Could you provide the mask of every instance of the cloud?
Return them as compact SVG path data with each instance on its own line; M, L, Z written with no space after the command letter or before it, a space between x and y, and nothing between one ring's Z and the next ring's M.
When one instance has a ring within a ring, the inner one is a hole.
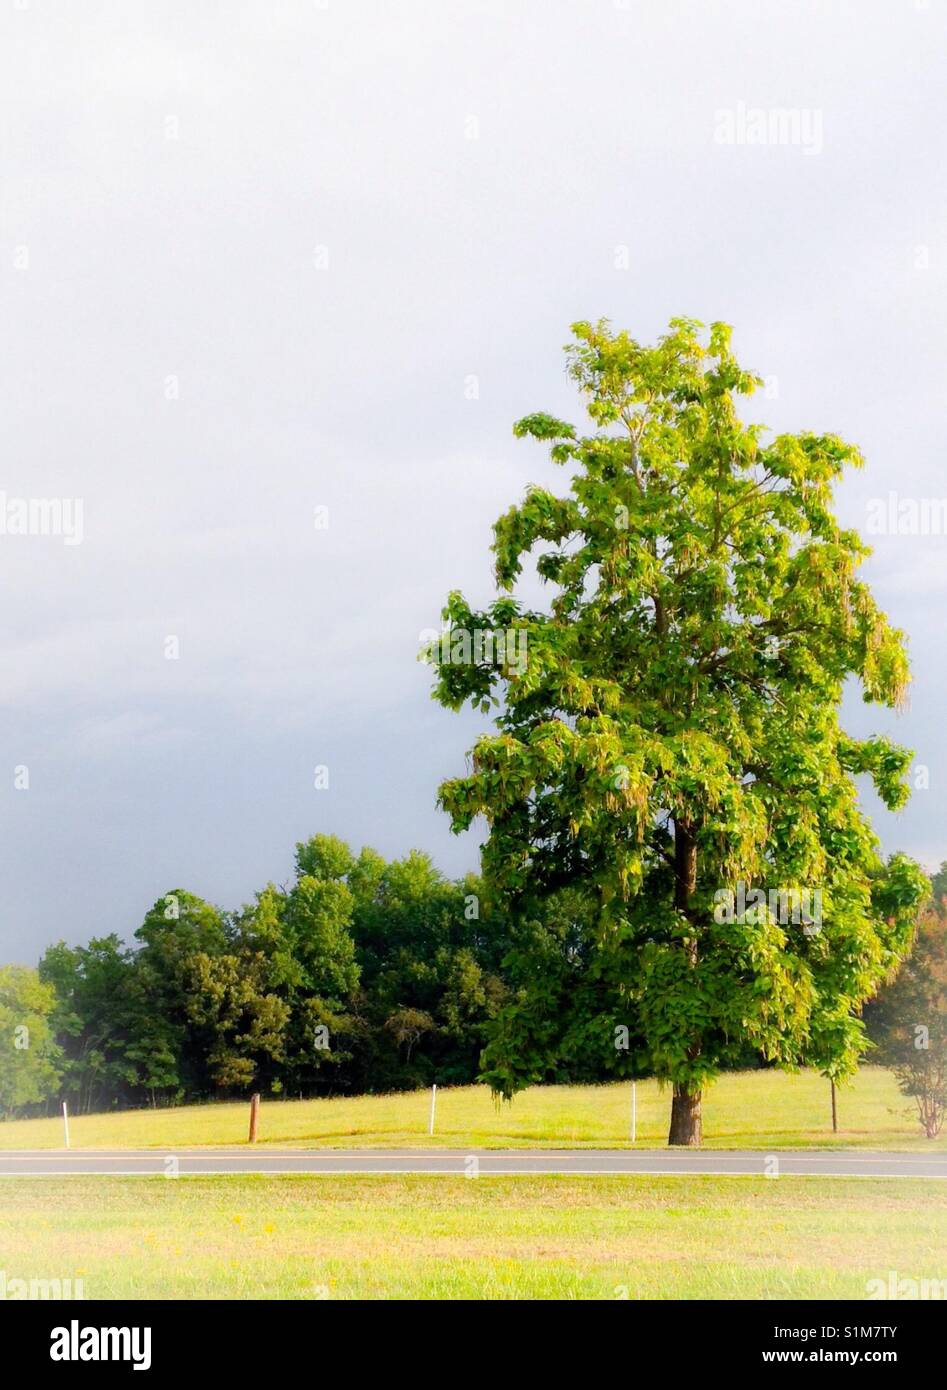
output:
M474 0L314 5L246 0L225 8L106 0L81 15L64 0L0 15L0 75L8 105L0 145L5 173L1 368L8 402L0 485L9 495L83 498L85 538L80 546L0 537L4 622L0 688L5 766L31 759L38 772L25 798L0 787L9 891L0 927L0 956L35 952L56 935L130 929L159 891L184 880L228 903L246 898L315 826L375 841L388 854L421 844L454 872L475 864L477 835L454 839L433 804L438 780L458 769L480 720L435 710L416 644L453 587L489 599L491 524L533 482L567 485L537 446L512 440L511 422L534 409L580 414L560 353L571 320L604 316L648 339L676 312L735 322L737 351L779 387L753 411L779 429L833 429L861 444L870 464L844 501L853 510L890 487L927 496L943 471L947 207L937 179L947 98L940 68L946 18L939 8L760 3L577 6ZM939 738L943 664L935 621L942 595L940 551L902 539L879 545L869 571L895 621L911 633L920 676L898 736L931 749ZM714 111L745 105L822 111L823 150L714 146ZM945 795L935 771L924 803L883 828L887 843L931 850ZM339 772L324 800L313 800L311 766L326 758Z

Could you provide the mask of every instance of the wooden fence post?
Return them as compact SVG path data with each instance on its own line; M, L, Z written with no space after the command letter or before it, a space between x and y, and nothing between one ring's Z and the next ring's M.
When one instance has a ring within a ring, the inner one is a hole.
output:
M250 1107L250 1117L248 1143L256 1143L257 1135L258 1118L260 1102L260 1093L254 1093L251 1098Z

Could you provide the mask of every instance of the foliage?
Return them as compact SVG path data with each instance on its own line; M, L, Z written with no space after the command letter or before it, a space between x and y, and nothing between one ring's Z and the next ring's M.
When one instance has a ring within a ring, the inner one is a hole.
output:
M0 966L0 1117L7 1117L54 1094L59 1078L59 1054L54 1039L51 1020L56 995L50 985L41 980L36 970L21 966Z
M476 1077L488 1027L506 996L500 966L508 945L503 919L490 914L479 879L448 882L420 852L389 864L369 848L356 855L337 837L318 835L296 847L296 874L287 888L268 884L241 910L228 914L179 887L162 896L148 912L130 948L114 934L74 948L61 942L45 951L39 970L61 1056L61 1092L76 1113L146 1102L152 1105L252 1091L294 1095L408 1088L421 1084L470 1082ZM20 1086L14 1104L22 1110L42 1101L51 1088Z
M445 782L440 799L458 833L483 816L489 826L482 861L490 893L507 901L535 987L518 992L488 1053L490 1082L504 1095L549 1072L576 1043L546 970L553 948L547 931L530 930L562 888L578 891L592 923L587 971L609 995L596 1006L610 1022L615 994L623 998L649 1067L687 1099L750 1048L765 1061L789 1067L814 1064L835 1078L851 1072L865 1043L859 1008L907 950L924 879L900 854L885 864L857 800L855 775L868 775L890 809L906 800L909 753L881 736L857 741L840 727L838 714L844 682L857 677L867 700L898 707L909 683L902 634L889 626L857 572L868 550L832 513L832 492L845 467L862 463L857 449L831 434L766 435L761 426L742 423L736 404L758 384L731 353L729 328L677 318L654 348L601 324L576 323L568 363L593 421L590 435L544 413L524 417L514 431L546 442L554 460L574 470L565 496L535 486L496 523L493 551L500 598L481 612L453 592L444 611L448 631L427 653L436 667L435 697L447 706L496 710L496 730L476 741L468 775ZM742 883L773 891L821 893L820 921L783 921L771 910L720 918L715 905ZM510 595L528 560L553 594L546 610L534 612ZM593 1065L603 1067L612 1040L590 1013L585 1044L599 1049ZM468 661L456 660L455 633L489 633Z
M916 1101L920 1123L928 1139L939 1135L947 1112L947 913L940 897L936 909L922 915L915 947L897 977L866 1010L866 1024L877 1047L874 1058L894 1071L902 1092Z

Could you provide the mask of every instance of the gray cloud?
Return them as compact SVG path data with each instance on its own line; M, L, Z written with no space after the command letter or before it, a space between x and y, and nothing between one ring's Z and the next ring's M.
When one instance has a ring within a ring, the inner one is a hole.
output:
M178 883L229 905L290 870L292 841L325 828L394 854L419 844L451 872L476 864L476 836L454 839L433 806L437 781L458 769L481 720L437 710L415 647L452 586L488 598L490 524L531 481L560 480L538 449L511 439L511 421L533 408L578 413L559 351L573 318L602 316L650 338L676 313L731 320L745 361L776 382L752 413L780 429L831 428L861 444L869 466L843 488L843 514L862 528L872 496L942 494L947 221L942 151L944 0L674 2L549 0L226 4L34 1L0 14L0 78L4 89L0 363L8 408L0 483L9 496L83 498L85 537L78 547L52 537L0 537L3 871L0 955L32 960L50 939L132 931L155 896ZM879 537L869 574L895 620L909 631L917 678L910 711L899 717L851 704L853 726L891 728L930 768L930 784L900 816L877 814L884 841L936 863L943 853L946 769L939 736L944 664L939 642L946 538ZM821 148L717 143L716 115L743 107L821 113ZM314 764L330 765L330 791L313 790ZM30 791L13 789L18 764L30 766ZM167 636L180 638L180 659L164 659ZM328 529L315 529L316 506L328 507Z

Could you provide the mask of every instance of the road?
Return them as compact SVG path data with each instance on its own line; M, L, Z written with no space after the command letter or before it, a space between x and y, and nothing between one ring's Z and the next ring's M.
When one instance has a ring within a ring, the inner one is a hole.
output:
M646 1150L436 1150L289 1150L264 1147L224 1149L0 1151L0 1176L91 1174L115 1175L180 1174L454 1174L549 1175L553 1174L742 1175L770 1176L783 1175L947 1178L947 1153L801 1150L777 1151L716 1150L688 1151Z

